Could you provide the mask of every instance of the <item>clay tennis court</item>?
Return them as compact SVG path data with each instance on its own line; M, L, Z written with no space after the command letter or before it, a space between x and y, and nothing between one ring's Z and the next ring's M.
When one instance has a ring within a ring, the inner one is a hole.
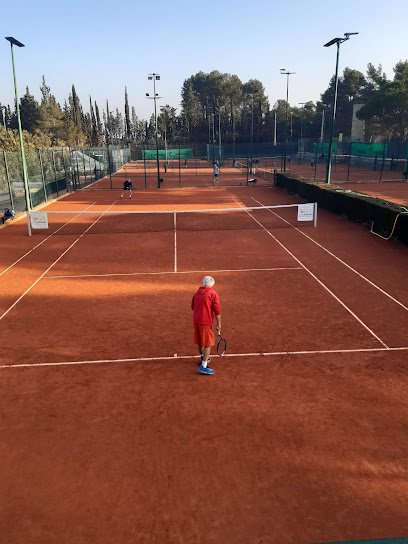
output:
M23 220L1 228L0 308L2 455L0 531L5 542L22 543L313 543L358 539L402 537L408 535L406 505L408 498L407 386L408 382L408 287L406 281L408 258L406 246L372 236L366 228L319 209L317 225L295 223L291 208L188 214L184 211L296 204L296 199L272 187L227 186L133 190L132 200L120 197L121 177L111 192L103 180L92 190L78 191L41 209L62 212L50 216L50 230L28 237ZM196 348L192 343L191 298L205 274L214 275L222 306L223 332L228 342L228 355L212 360L215 376L199 376ZM140 216L122 213L135 211L172 212Z

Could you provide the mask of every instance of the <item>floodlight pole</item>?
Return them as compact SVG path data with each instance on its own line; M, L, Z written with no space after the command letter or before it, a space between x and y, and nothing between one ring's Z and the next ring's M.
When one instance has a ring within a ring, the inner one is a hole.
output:
M326 105L324 104L322 104L322 116L321 127L320 142L323 143L324 137L324 131L325 115L325 111Z
M164 134L165 152L165 172L167 172L167 122L166 107L164 106L160 108L164 115Z
M250 172L252 176L253 153L253 146L254 126L254 94L258 91L254 91L254 93L248 93L248 95L251 99L251 121L250 142Z
M303 141L303 127L304 107L306 103L304 102L298 104L302 105L301 117L300 132L300 157L302 157Z
M284 152L283 171L286 172L287 151L288 137L288 108L289 86L289 76L293 74L295 74L295 72L291 72L285 69L280 69L280 73L287 76L286 102L285 123L285 133Z
M338 84L338 72L339 58L340 44L350 39L350 35L351 36L359 33L345 33L343 38L335 38L330 41L323 46L325 47L329 47L335 43L337 47L336 61L335 78L335 84L333 101L332 108L332 114L330 130L328 153L326 172L326 183L330 185L331 170L332 148L333 135L335 123L336 113L337 100Z
M1 107L4 111L3 115L2 113L3 118L3 122L5 130L7 133L6 119L6 115L7 107L5 106L1 106Z
M274 116L274 146L278 145L277 144L277 115L275 111Z
M17 115L18 124L18 128L23 174L24 189L25 193L25 197L27 216L27 225L28 235L31 236L31 208L29 188L27 171L23 139L21 123L16 77L14 60L13 45L20 47L24 47L24 44L12 37L6 37L5 39L10 42L11 50L11 54L13 74L14 83L15 99Z
M154 100L154 106L155 128L156 151L157 171L157 183L158 183L157 187L160 188L161 184L160 172L159 155L158 134L157 115L157 111L156 100L160 97L156 94L155 87L155 81L160 79L160 75L156 73L148 74L148 79L153 81L153 87L154 91L153 93L153 97L150 97L148 92L146 96Z

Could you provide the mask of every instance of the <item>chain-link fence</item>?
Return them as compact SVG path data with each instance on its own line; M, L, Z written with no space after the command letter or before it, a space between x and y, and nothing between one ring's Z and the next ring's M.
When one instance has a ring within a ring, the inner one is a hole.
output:
M110 175L118 170L125 164L130 161L130 149L117 146L74 149L67 148L33 149L26 150L25 155L26 160L29 192L28 196L31 207L35 207L51 198L58 197L64 193L80 189L93 183L97 180ZM26 211L26 201L20 152L1 151L0 156L0 205L1 209L8 207L18 212Z

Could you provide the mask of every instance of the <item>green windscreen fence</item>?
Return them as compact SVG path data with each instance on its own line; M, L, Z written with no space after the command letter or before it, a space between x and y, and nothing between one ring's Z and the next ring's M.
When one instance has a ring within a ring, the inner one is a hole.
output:
M163 160L168 159L187 159L193 157L193 148L175 148L173 149L169 149L165 150L161 149L159 151L159 159ZM157 157L157 153L156 148L152 150L142 150L142 158L146 160L155 160Z
M386 143L367 143L353 142L351 145L351 152L350 150L351 155L363 157L387 156L388 147Z
M321 154L327 155L328 153L329 147L329 143L323 142L315 142L314 145L314 152L320 155ZM332 153L336 154L337 152L337 144L336 142L332 142Z

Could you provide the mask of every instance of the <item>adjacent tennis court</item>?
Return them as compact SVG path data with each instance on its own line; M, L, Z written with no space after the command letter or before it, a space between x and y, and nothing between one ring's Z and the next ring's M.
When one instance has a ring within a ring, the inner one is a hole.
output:
M6 542L70 543L111 542L302 543L406 537L407 533L408 415L408 299L406 246L372 236L366 228L314 207L299 208L300 201L272 187L247 187L244 180L215 187L208 180L199 187L177 187L176 175L172 187L149 191L134 183L132 199L119 199L123 179L134 166L114 176L111 190L109 177L40 209L47 213L48 227L27 236L23 220L1 229L0 312L2 439L1 533ZM205 274L214 276L222 304L223 332L228 348L223 357L213 357L214 376L200 376L192 332L190 301Z

